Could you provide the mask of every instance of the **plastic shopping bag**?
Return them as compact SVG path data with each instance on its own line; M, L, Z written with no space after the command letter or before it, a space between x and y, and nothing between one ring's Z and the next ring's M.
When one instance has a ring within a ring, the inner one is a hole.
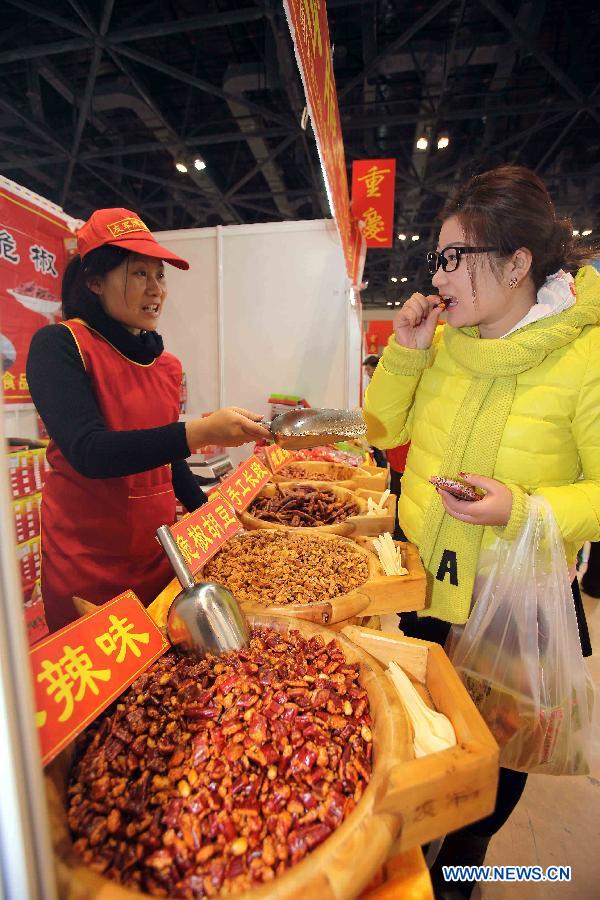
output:
M542 497L531 497L527 521L519 537L513 541L498 540L480 559L475 603L468 621L461 634L454 633L454 644L449 654L466 687L501 748L500 765L511 769L546 774L587 774L590 768L594 689L582 656L574 605L562 538L548 502Z

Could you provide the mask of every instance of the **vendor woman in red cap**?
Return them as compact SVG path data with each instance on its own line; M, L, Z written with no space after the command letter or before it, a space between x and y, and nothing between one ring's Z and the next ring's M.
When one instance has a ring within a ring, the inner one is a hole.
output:
M142 220L129 209L98 209L77 234L78 254L68 265L62 282L63 322L40 329L32 340L26 369L31 396L51 438L47 453L51 468L42 495L42 593L49 630L54 632L76 618L73 594L100 605L130 587L147 606L172 578L171 567L155 538L156 527L175 522L176 497L189 512L206 501L185 460L197 448L206 444L236 446L269 436L258 414L235 408L222 409L208 416L184 423L178 421L182 372L180 361L164 349L157 327L167 295L165 263L187 270L190 264L158 244Z

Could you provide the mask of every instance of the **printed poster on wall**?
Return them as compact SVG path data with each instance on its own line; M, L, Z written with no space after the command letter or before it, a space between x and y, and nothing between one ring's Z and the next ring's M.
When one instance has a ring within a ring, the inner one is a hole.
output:
M0 340L4 401L8 405L32 405L26 379L26 360L32 336L42 326L59 321L61 316L60 286L68 252L67 245L73 244L73 235L64 222L47 210L0 185Z

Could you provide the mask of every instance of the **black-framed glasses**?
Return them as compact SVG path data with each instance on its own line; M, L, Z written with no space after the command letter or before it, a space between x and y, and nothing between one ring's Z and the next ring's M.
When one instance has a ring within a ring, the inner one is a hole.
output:
M490 247L449 246L440 251L429 251L426 256L429 274L433 276L441 266L444 272L453 272L458 268L462 255L469 254L491 252L497 251L498 248Z

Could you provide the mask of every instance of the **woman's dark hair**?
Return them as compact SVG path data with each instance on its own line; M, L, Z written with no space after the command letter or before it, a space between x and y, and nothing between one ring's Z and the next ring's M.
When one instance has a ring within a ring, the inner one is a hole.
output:
M368 355L363 361L363 366L369 365L375 368L378 364L380 360L380 357L376 355Z
M467 240L479 245L498 247L497 257L506 258L522 246L528 248L532 255L531 274L537 292L548 276L561 269L574 272L593 255L589 246L584 246L573 235L573 226L570 218L558 219L551 197L543 181L532 171L525 167L513 165L504 165L473 177L455 192L445 205L440 215L442 222L455 215L459 219ZM489 257L495 270L494 257Z
M61 291L63 319L79 317L85 318L86 312L98 306L99 302L97 295L87 287L87 283L91 278L102 277L117 267L126 259L131 256L131 252L123 248L111 245L104 245L88 253L83 261L80 256L75 256L66 267L63 277Z

